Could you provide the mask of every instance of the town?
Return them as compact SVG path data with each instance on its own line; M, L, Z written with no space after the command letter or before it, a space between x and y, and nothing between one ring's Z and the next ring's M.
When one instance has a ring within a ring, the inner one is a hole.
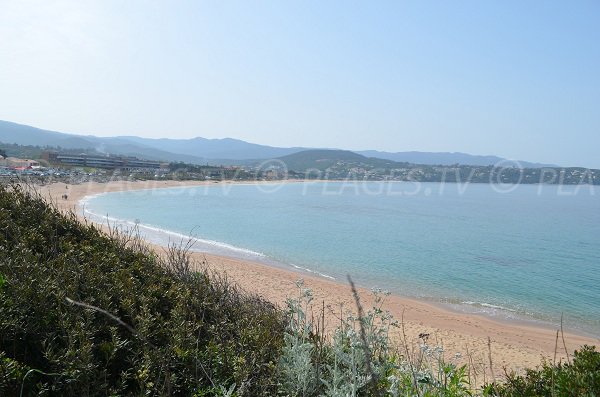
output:
M247 160L242 165L220 164L196 164L152 160L102 153L87 149L81 150L62 150L29 146L1 144L0 149L0 181L18 178L27 178L36 183L45 184L55 182L81 183L88 181L106 182L112 180L166 180L239 181L308 180L441 182L456 183L540 184L579 185L600 185L600 170L575 167L550 167L524 168L514 164L490 166L456 165L431 165L402 163L366 157L351 152L338 150L309 150L270 160Z

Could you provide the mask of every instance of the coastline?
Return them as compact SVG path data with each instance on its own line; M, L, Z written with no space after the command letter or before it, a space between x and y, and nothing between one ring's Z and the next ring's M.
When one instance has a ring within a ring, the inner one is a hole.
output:
M464 313L439 304L393 295L386 298L384 309L390 310L396 319L404 318L404 326L408 343L418 348L420 342L417 336L421 333L430 333L430 345L443 345L448 359L458 352L464 356L457 361L462 365L470 360L485 367L489 367L488 354L489 349L494 362L493 368L495 375L502 375L504 367L516 370L539 365L542 357L552 360L556 350L557 359L566 359L565 350L562 343L556 344L556 329L513 321L492 318L484 314ZM210 269L225 273L245 290L259 295L276 304L283 305L287 297L297 295L296 280L301 276L305 281L305 285L313 290L315 304L320 308L321 302L325 302L329 326L336 325L341 306L350 309L354 308L354 301L349 287L345 284L302 272L280 268L261 263L216 255L193 252L192 256L200 262L206 261ZM207 182L148 181L141 182L118 181L106 183L93 182L77 185L55 184L38 188L41 194L51 198L61 210L72 210L81 218L78 202L88 196L103 193L131 190L201 186L216 183ZM600 344L597 338L565 332L565 342L570 354L582 344ZM364 307L370 307L372 303L367 289L358 288ZM403 338L400 330L394 330L392 338L399 341ZM68 200L61 199L61 194L68 194ZM163 247L154 246L160 253ZM488 336L492 342L488 348Z

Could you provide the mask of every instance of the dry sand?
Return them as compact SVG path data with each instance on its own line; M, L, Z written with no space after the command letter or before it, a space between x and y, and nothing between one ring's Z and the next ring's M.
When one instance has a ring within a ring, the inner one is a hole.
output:
M517 371L538 366L543 358L552 361L556 351L557 360L566 358L562 338L556 343L557 329L546 328L515 322L500 321L483 315L459 313L430 303L392 295L386 298L384 308L390 311L396 319L403 319L407 343L414 349L419 349L419 333L429 333L429 345L443 345L447 359L453 359L456 352L463 356L456 360L459 364L471 362L476 367L485 367L487 379L490 379L489 351L491 351L493 371L497 377L504 372L504 368ZM201 253L193 253L198 262L206 260L210 268L224 272L245 290L259 295L282 306L288 297L297 296L296 280L303 278L307 287L312 289L315 303L320 308L325 301L327 315L326 320L328 327L334 326L339 321L340 305L350 310L355 307L352 294L348 285L322 278L252 262ZM62 210L73 210L79 215L82 211L77 208L79 200L86 196L106 192L201 185L208 182L189 182L163 181L137 182L120 181L105 183L88 183L77 185L54 184L40 188L42 194L52 197ZM579 335L565 331L564 338L569 354L584 344L600 345L599 339ZM370 291L358 288L365 308L371 307ZM400 343L404 339L400 329L394 329L393 338ZM484 375L479 374L478 384L482 381ZM61 199L62 194L68 194L68 199Z

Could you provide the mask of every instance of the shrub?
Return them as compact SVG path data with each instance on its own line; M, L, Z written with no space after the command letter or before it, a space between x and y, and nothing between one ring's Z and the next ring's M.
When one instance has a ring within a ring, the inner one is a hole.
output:
M491 395L506 396L506 397L517 396L531 397L538 396L591 397L600 396L600 352L595 351L595 347L583 346L581 350L574 352L573 363L560 363L553 366L545 361L539 369L528 369L524 375L509 374L504 384L490 385L487 389Z
M173 246L164 257L153 253L134 235L121 233L105 234L92 225L79 223L73 214L64 215L28 189L13 185L0 187L0 358L0 395L74 395L78 396L113 395L262 395L276 393L275 369L283 339L284 319L282 313L270 303L239 290L224 277L204 271L193 271L186 255Z
M323 334L323 328L308 319L307 315L312 299L311 291L300 281L298 298L288 300L288 325L285 335L285 343L279 363L280 392L287 396L319 396L342 397L369 396L471 396L465 367L457 368L454 364L444 361L442 348L436 347L432 348L425 344L421 346L422 356L410 358L408 351L392 346L389 336L390 327L401 327L383 307L385 293L378 290L373 290L375 305L364 314L356 293L358 316L348 311L328 342Z

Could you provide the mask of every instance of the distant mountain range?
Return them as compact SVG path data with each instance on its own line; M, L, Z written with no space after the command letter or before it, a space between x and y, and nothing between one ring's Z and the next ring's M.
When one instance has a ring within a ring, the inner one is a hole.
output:
M398 162L406 162L416 164L439 165L456 165L454 164L485 166L490 165L501 164L504 166L509 166L518 164L524 168L556 167L556 165L550 164L533 163L526 161L514 161L491 155L474 155L458 152L421 152L413 151L393 153L371 150L356 152L367 157L373 157L390 160Z
M195 164L227 164L236 165L252 163L256 160L278 158L313 149L302 147L283 148L251 143L231 138L217 139L208 139L199 137L190 139L154 139L131 136L101 137L90 135L77 135L45 130L29 126L6 121L0 121L0 142L27 145L61 147L67 149L94 149L100 152L164 161L179 161ZM353 152L363 156L396 162L435 165L450 165L454 164L475 165L493 165L507 160L496 156L481 156L462 153L402 152L395 153L370 150ZM554 165L518 161L522 167L536 168Z

